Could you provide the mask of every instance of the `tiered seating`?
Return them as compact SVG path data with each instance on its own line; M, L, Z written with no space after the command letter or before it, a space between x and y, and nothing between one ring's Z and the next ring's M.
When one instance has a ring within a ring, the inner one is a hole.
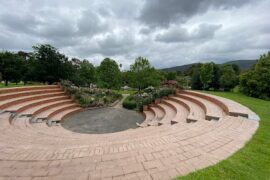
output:
M248 117L251 119L259 119L252 111L236 102L223 98L211 95L207 95L199 92L191 91L178 91L175 95L164 99L159 103L155 105L150 105L149 109L150 109L154 112L155 116L147 116L146 121L139 126L143 127L147 127L146 124L149 126L154 126L166 124L173 124L179 122L194 122L207 120L209 121L214 120L218 121L228 115L237 116ZM149 112L146 113L149 114Z
M50 85L46 86L41 86L25 87L6 89L0 89L0 109L5 112L10 112L14 113L18 116L25 115L31 116L36 119L43 119L52 121L60 121L64 117L73 112L76 112L81 109L76 103L72 101L68 95L57 85Z
M247 108L233 101L215 96L191 91L180 91L174 96L162 99L159 103L149 105L148 109L144 111L145 121L139 126L144 127L115 133L103 134L83 134L72 132L63 128L60 124L50 127L45 123L31 123L31 118L46 118L49 122L60 121L68 115L81 110L58 86L38 86L23 88L0 89L0 94L3 99L0 103L3 111L0 116L0 179L172 179L179 175L184 175L188 173L214 164L228 157L241 148L252 136L260 123L246 118L255 117L254 113ZM32 91L44 93L30 95ZM220 119L208 118L210 115ZM9 97L5 99L5 94Z
M206 99L200 97L194 96L187 94L179 94L181 93L177 94L177 97L181 97L182 98L193 102L200 106L204 110L205 114L207 120L213 120L211 119L219 120L224 114L223 110L218 106L212 102Z

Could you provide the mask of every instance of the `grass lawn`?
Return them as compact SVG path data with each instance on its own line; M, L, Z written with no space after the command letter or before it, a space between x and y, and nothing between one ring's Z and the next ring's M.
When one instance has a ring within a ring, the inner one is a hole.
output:
M231 99L240 103L248 107L258 114L261 118L260 125L257 131L251 140L244 147L229 158L215 165L192 173L186 176L177 178L178 179L201 179L205 180L212 179L220 179L224 180L230 179L259 180L270 179L270 101L266 101L250 97L244 95L239 93L221 92L206 92L216 95Z
M138 91L134 90L114 90L114 92L116 92L120 94L130 94L131 95L136 93Z
M40 83L28 84L24 85L23 83L17 83L19 84L13 83L8 83L8 87L7 85L6 87L4 83L0 83L0 88L7 88L18 87L29 86L40 85Z

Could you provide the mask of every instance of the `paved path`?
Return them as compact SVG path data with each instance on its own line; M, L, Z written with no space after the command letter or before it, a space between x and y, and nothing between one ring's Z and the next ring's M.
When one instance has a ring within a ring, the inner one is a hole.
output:
M123 109L122 108L124 107L122 106L124 99L125 101L125 97L126 98L130 95L128 94L122 94L123 97L122 98L113 108Z

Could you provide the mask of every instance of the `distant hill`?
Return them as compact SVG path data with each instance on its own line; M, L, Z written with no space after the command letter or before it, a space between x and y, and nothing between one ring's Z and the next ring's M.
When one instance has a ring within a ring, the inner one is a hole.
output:
M234 64L238 65L241 71L244 71L249 69L258 61L256 60L236 60L232 61L229 61L222 64L220 65L229 64ZM167 71L182 71L182 72L187 70L188 69L194 64L197 64L195 63L191 63L193 64L188 64L180 66L178 66L167 68L162 69L162 70Z
M223 64L235 64L239 66L241 71L244 71L250 69L255 63L256 65L257 60L238 60L234 61L230 61Z

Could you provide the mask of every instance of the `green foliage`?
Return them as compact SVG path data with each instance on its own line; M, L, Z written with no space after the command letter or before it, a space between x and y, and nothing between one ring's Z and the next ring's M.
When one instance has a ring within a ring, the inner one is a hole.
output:
M160 98L173 94L175 94L175 89L173 88L163 88L156 90L153 94L153 99Z
M121 73L118 65L115 61L108 58L107 58L103 60L98 68L98 85L103 88L119 88L121 84Z
M220 88L220 83L221 71L220 66L214 63L212 63L213 67L213 71L212 82L210 84L210 88L214 89L215 90L221 89Z
M222 89L226 91L233 89L238 83L239 79L238 75L240 71L239 72L239 67L236 65L226 65L222 66L222 67L212 62L211 63L199 64L195 64L189 68L189 69L186 73L190 75L191 75L191 88L194 89L200 90L202 89L207 90L211 89L214 90L218 90Z
M166 87L164 88L154 89L150 90L149 88L145 89L143 94L139 93L132 95L131 95L126 99L126 103L125 101L123 103L123 107L126 107L127 105L127 109L136 109L141 111L143 110L143 106L152 103L155 99L160 98L171 95L171 94L175 94L175 88L172 88ZM127 104L125 106L124 103L125 103ZM135 106L134 104L135 102ZM130 108L131 107L133 108Z
M178 88L181 89L186 89L190 87L191 85L191 78L190 76L186 76L180 75L176 77L176 81L178 82Z
M78 60L73 66L73 69L74 67L76 73L72 76L71 81L75 84L79 86L87 86L89 87L92 82L93 84L96 80L96 70L94 66L87 60L83 60L82 62ZM73 60L74 62L74 59Z
M235 70L232 65L224 65L222 68L222 74L220 78L220 84L222 88L226 91L229 91L235 87L238 83L239 77L238 79L237 72L235 72Z
M149 86L158 86L163 78L161 72L157 71L155 68L151 67L150 63L147 59L142 57L138 57L135 61L135 63L130 66L130 71L129 73L131 81L130 82L131 86L139 89L139 91L142 89L146 88Z
M203 85L203 89L208 90L210 88L210 84L212 83L214 76L213 71L214 73L214 68L213 63L206 63L202 65L200 71L200 79Z
M191 76L191 88L194 89L201 90L203 88L203 84L202 84L200 76L200 72L201 64L198 64L195 66L196 65L192 66L192 69L189 69L189 72Z
M136 100L135 102L134 96L128 96L123 102L123 107L127 109L134 110L132 109L136 109L137 105Z
M6 87L7 86L9 81L13 81L17 83L22 79L25 67L25 62L23 58L18 55L14 53L8 52L1 52L0 55L0 72L3 80L5 80Z
M59 52L58 51L57 49L48 44L40 44L42 45L33 46L34 51L34 55L35 59L39 62L36 65L35 69L35 74L37 78L38 81L43 82L47 82L51 84L54 82L59 82L61 78L62 79L67 79L72 76L72 70L71 72L72 66L70 62L69 62L67 57Z
M199 72L197 72L193 74L191 81L191 87L192 89L201 90L203 87L203 85L201 81Z
M256 65L249 71L241 75L240 82L240 89L244 94L255 97L269 100L270 98L270 52L268 52L267 56L266 54L262 55Z
M168 72L166 78L168 80L176 80L177 74L176 72L170 71L172 72Z
M75 98L82 107L91 107L102 106L106 106L111 104L122 97L122 95L111 90L106 89L88 88L74 86L70 81L61 81L62 86L64 87L67 92Z

